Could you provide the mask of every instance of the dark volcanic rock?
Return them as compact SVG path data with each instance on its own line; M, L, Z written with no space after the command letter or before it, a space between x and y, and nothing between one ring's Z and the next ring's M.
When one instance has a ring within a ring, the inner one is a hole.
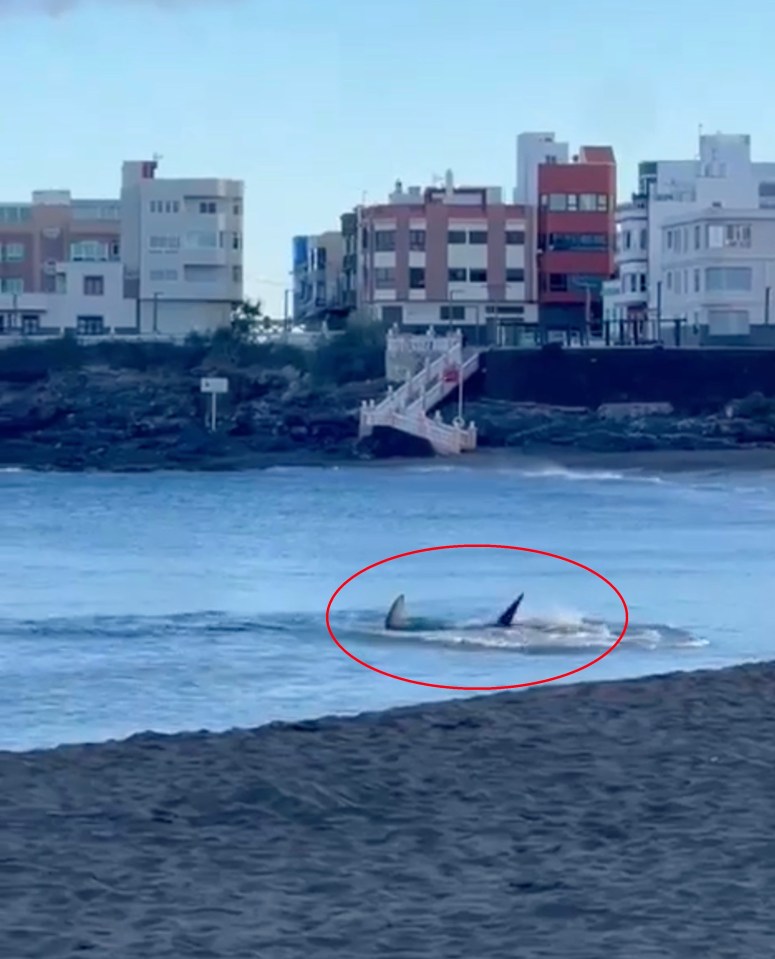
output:
M3 374L0 378L0 463L43 469L229 469L287 461L363 458L428 457L434 455L428 441L381 427L368 439L357 441L360 402L385 395L384 380L322 387L292 368L274 369L234 368L212 364L195 370L171 366L138 370L97 366L53 372L28 380ZM464 416L477 424L480 447L516 447L527 451L557 447L593 451L706 450L772 447L775 442L775 400L756 395L732 402L710 416L678 416L667 404L609 404L596 410L467 399ZM206 427L209 400L198 391L200 374L229 376L230 392L219 399L217 431L213 434ZM445 419L455 416L455 396Z
M374 458L379 459L397 457L433 457L435 454L429 441L425 438L414 436L401 432L390 427L376 426L371 435L359 441L356 448L359 454L364 458Z

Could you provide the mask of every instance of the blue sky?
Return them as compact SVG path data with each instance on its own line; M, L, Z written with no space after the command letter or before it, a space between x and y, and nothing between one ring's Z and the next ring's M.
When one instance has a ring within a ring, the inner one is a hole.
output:
M618 158L620 190L630 192L639 159L694 156L698 130L752 133L754 157L775 160L775 124L773 120L775 3L746 0L744 17L702 0L554 0L543 5L511 0L75 0L57 17L45 14L46 0L0 0L2 107L0 114L0 200L27 199L32 189L69 188L78 196L116 195L122 160L162 155L160 175L223 175L246 180L245 272L249 295L260 295L271 312L279 312L289 271L291 235L338 227L338 215L362 200L381 200L396 179L422 184L451 166L458 181L514 186L515 136L521 130L553 130L574 147L582 143L613 143Z

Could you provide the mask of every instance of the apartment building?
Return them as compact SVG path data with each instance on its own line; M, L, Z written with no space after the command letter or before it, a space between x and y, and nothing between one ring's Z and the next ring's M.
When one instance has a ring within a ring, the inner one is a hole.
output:
M685 320L687 337L696 342L719 345L749 344L775 346L775 329L771 315L771 293L775 280L775 209L740 210L715 207L670 218L661 229L661 304L665 315Z
M520 342L526 335L533 338L536 326L533 226L529 207L504 203L500 188L456 186L449 170L442 185L404 188L399 180L385 204L361 207L342 218L343 255L343 297L348 306L371 314L386 324L417 331L431 327L463 330L470 342Z
M136 303L138 332L180 336L192 331L203 332L228 324L233 306L243 298L243 185L241 181L212 178L200 179L169 179L156 177L156 161L133 161L123 163L121 199L121 244L124 279L124 297Z
M297 236L293 238L293 319L302 322L324 317L330 309L336 308L340 302L344 244L342 232L328 231L322 234Z
M207 331L229 322L232 305L242 299L242 184L238 181L211 179L157 179L155 160L124 163L120 199L74 199L68 191L37 191L29 203L0 204L0 334L13 336L60 335L68 330L83 336L156 334L181 338L193 331Z
M688 334L705 338L726 337L726 323L717 312L710 324L712 303L689 302L684 293L682 271L677 282L675 257L686 257L683 245L679 252L667 243L684 235L671 232L678 227L690 229L692 253L702 253L704 240L694 249L694 226L700 238L706 237L708 228L726 222L732 227L760 221L760 212L775 209L775 163L752 161L751 140L747 134L700 134L696 156L691 159L641 162L638 169L638 188L630 202L621 205L616 211L616 232L615 279L605 286L604 318L621 332L624 341L637 337L658 338L666 326L682 321ZM752 337L767 335L753 329L763 322L763 310L748 310ZM698 267L702 283L704 263L690 264L691 271ZM682 283L680 297L675 296L674 282ZM689 294L694 292L694 276L692 271ZM750 278L755 288L757 272L755 268Z

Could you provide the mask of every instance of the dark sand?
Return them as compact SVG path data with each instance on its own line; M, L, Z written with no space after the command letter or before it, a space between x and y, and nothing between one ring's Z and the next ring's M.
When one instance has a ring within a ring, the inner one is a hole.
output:
M0 956L6 959L94 956L107 959L372 959L505 959L541 957L584 959L650 959L656 957L771 959L775 950L775 664L623 682L553 687L373 714L220 734L141 735L124 742L0 756Z

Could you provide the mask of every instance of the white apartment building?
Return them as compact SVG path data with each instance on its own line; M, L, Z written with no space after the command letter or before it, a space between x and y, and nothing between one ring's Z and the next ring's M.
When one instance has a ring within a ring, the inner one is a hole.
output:
M513 203L537 207L539 202L538 173L541 164L566 164L570 162L570 150L568 142L557 142L554 132L523 132L517 136L516 159L516 184L513 195Z
M233 306L243 298L243 185L241 181L217 179L167 179L155 177L156 162L132 162L123 163L121 202L121 243L125 297L136 302L138 332L177 336L193 332L204 332L228 324Z
M183 338L193 331L206 332L228 323L233 305L242 300L242 217L243 189L241 181L213 179L157 179L155 161L124 163L120 200L74 200L68 191L37 191L29 204L0 204L0 344L31 336L59 336L69 331L81 336L148 336Z
M661 301L665 314L686 320L687 333L701 343L730 344L743 342L763 345L775 345L775 330L770 313L772 287L775 283L775 209L731 209L716 207L709 209L673 217L663 225L661 233Z
M617 242L616 259L617 279L606 284L604 290L604 319L615 324L628 318L641 323L641 335L657 336L659 324L678 319L671 311L676 304L672 298L666 303L666 268L662 259L670 252L665 244L664 231L668 225L712 210L721 209L758 211L775 208L775 162L752 162L750 136L718 133L700 136L697 157L689 160L644 162L639 165L639 189L630 202L617 207Z

